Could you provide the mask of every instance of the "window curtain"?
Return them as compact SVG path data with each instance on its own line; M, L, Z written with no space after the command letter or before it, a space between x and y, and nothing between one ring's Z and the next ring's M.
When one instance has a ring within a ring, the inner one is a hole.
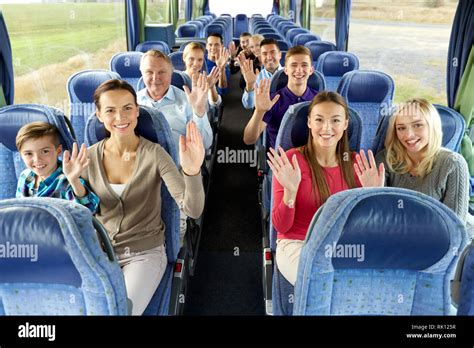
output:
M173 24L174 29L176 30L179 17L179 0L168 0L168 16L169 22Z
M305 28L310 29L311 11L310 12L311 6L311 1L309 0L302 0L301 20L301 26Z
M12 54L11 45L5 21L4 20L2 12L0 10L0 80L0 107L13 104L14 98L14 80L12 60Z
M140 43L144 41L144 21L146 10L146 0L126 0L126 20L127 42L127 47L128 51L134 51L136 46Z
M458 88L454 108L462 114L466 122L467 130L463 138L461 146L461 154L467 161L471 178L471 187L474 187L474 152L472 139L469 135L474 131L472 128L474 121L474 45L471 45L470 53ZM474 202L474 192L471 191L471 202Z
M348 44L349 30L350 15L351 5L351 0L336 0L336 26L335 30L336 34L336 46L339 51L347 51Z
M447 71L447 87L448 105L453 108L459 83L464 71L474 39L474 1L470 0L459 0L453 24L448 54Z
M193 8L193 4L192 0L186 0L185 3L185 20L186 22L192 20Z

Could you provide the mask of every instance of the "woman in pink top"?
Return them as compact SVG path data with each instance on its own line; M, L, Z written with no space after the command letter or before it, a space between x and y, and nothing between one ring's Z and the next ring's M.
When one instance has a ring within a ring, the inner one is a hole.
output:
M291 149L285 153L281 147L278 154L273 148L268 154L268 163L273 172L273 189L274 205L272 211L272 219L273 225L277 232L276 262L281 273L291 284L295 285L300 254L310 222L317 209L327 200L329 196L338 192L352 188L360 187L361 183L355 175L353 166L354 156L349 149L349 141L347 133L349 118L349 112L345 99L335 92L323 91L316 95L310 104L307 124L310 131L307 144L298 148Z

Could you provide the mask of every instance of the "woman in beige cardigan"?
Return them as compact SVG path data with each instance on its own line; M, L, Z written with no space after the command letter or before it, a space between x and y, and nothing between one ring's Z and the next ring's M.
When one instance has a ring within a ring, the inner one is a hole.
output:
M186 137L181 136L179 146L179 157L183 173L181 174L169 155L161 146L135 134L139 113L135 90L126 82L119 80L110 80L98 87L94 95L98 118L108 132L108 137L87 149L90 162L83 176L89 183L93 191L100 197L101 201L97 217L107 230L115 250L124 275L128 297L133 301L132 315L142 315L157 288L165 271L167 263L164 235L165 227L161 217L161 185L163 180L171 195L187 216L197 218L201 215L204 205L204 195L200 170L204 157L204 149L201 136L195 124L191 122L187 125Z

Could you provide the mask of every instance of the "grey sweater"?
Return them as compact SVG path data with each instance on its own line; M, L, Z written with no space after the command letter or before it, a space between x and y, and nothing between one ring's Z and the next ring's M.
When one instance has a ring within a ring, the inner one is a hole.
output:
M434 164L431 172L423 178L415 177L408 173L402 175L389 171L386 161L386 150L379 152L376 156L376 160L377 164L383 162L386 170L385 186L405 188L426 194L441 202L450 208L460 219L465 224L468 212L469 196L469 174L467 164L464 158L459 154L444 148L442 148Z
M204 205L204 194L201 175L190 176L182 175L166 151L159 145L140 137L136 161L137 166L132 177L128 181L123 192L119 198L108 183L102 161L104 148L104 140L88 148L90 163L83 174L83 178L89 183L91 188L100 198L99 212L96 216L106 229L117 253L122 253L126 251L135 252L148 250L163 244L165 227L161 217L161 184L163 180L171 195L187 216L197 218L201 215Z

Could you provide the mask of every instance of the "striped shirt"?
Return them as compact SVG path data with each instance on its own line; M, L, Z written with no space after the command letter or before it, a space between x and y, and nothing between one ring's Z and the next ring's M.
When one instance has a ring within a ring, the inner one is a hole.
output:
M61 162L58 162L58 167L54 172L39 184L38 188L35 188L35 183L37 175L30 169L26 169L20 174L18 182L16 196L17 198L26 197L48 197L64 199L71 201L74 201L86 207L94 214L96 213L100 202L99 197L92 192L87 186L84 180L80 177L80 181L86 190L87 194L83 197L75 197L72 186L70 185L66 176L63 172Z

